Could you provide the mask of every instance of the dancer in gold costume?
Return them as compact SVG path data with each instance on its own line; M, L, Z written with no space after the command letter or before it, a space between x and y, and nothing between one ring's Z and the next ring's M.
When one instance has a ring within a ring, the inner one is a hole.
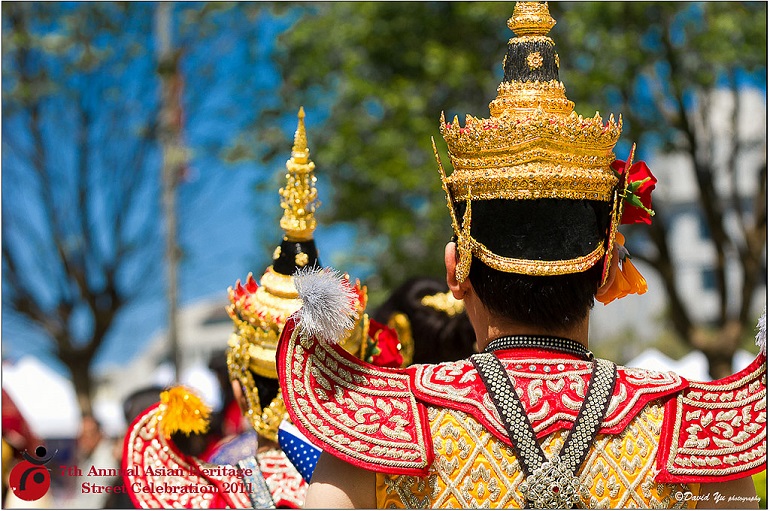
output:
M339 337L317 328L318 318L335 315L341 320L355 313L351 306L338 309L304 293L301 313L287 321L278 348L278 374L287 410L296 427L323 449L307 495L306 507L421 508L545 508L757 507L750 475L766 468L766 336L760 328L760 355L742 372L716 382L691 382L674 373L627 368L594 357L588 346L589 313L595 299L605 303L647 289L644 280L631 265L618 230L619 224L652 222L651 195L656 180L643 162L616 160L613 149L621 133L622 121L577 115L558 76L559 58L549 32L554 24L546 2L518 2L508 23L514 34L503 62L505 74L487 120L468 116L464 123L440 121L454 171L447 177L438 161L455 237L445 249L447 281L455 298L463 300L481 352L461 361L388 370L361 363L334 344ZM328 271L301 276L301 288L330 288Z
M176 387L162 393L160 402L144 411L129 429L125 442L123 469L125 483L133 501L139 507L219 508L223 507L280 508L300 508L308 485L278 444L279 426L288 418L277 379L276 364L276 348L281 331L286 321L302 304L292 273L319 266L319 257L313 236L316 226L315 212L318 204L314 163L310 159L304 121L305 113L300 108L291 156L286 165L286 183L279 191L284 212L280 222L285 237L274 252L272 263L257 282L250 273L243 284L239 281L227 291L230 302L227 310L235 326L227 352L227 365L234 392L245 416L257 434L257 445L245 435L224 444L210 457L211 463L183 454L170 436L179 431L187 433L205 431L207 411L201 400L186 388ZM364 312L367 299L366 289L357 282L351 283L346 275L336 274L349 286L350 324L341 342L342 347L354 356L364 358L371 352L392 347L398 357L396 367L402 362L398 350L402 348L392 330L370 319Z

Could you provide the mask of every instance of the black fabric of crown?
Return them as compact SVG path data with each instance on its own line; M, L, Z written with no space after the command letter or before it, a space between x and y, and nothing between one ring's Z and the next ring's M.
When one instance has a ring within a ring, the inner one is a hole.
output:
M609 223L609 204L597 201L552 199L520 200L495 199L472 202L471 236L497 255L511 258L548 261L573 259L590 253L605 239ZM464 210L464 204L460 203L460 210Z
M309 266L309 267L320 266L317 248L313 239L306 241L291 241L284 239L280 246L280 253L278 257L273 259L273 270L280 274L289 276L294 274L296 270ZM307 254L307 263L301 265L296 263L296 256L302 253Z
M601 242L605 240L609 226L610 203L585 200L549 199L516 200L500 199L472 201L471 235L495 254L510 258L549 261L567 260L588 254ZM553 42L542 38L514 38L509 43L504 63L504 80L510 82L559 81L557 58ZM542 65L532 70L528 64L527 56L536 51L542 56ZM457 204L459 213L465 210L463 202Z

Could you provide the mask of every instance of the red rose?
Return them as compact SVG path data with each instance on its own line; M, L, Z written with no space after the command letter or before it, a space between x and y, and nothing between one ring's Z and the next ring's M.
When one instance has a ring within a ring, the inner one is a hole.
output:
M400 352L401 344L394 330L373 320L370 320L369 331L369 339L366 340L367 344L364 357L365 361L381 367L387 367L400 368L403 362L403 358Z
M651 196L657 181L645 162L639 161L626 170L626 175L624 176L625 186L623 197L626 202L620 224L627 224L642 223L651 224L651 218L654 214ZM610 166L621 175L625 166L625 162L621 160L615 160Z

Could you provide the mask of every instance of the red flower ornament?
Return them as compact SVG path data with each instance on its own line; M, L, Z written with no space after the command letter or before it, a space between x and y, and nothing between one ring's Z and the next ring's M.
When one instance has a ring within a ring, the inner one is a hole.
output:
M650 225L653 214L651 196L657 181L645 162L640 161L627 168L626 161L616 160L610 165L626 184L621 194L625 204L620 224L627 224L644 223Z
M402 366L403 358L400 352L402 346L394 330L373 320L370 320L370 326L369 337L366 341L367 345L365 351L363 359L368 362L381 367L385 367L398 368Z

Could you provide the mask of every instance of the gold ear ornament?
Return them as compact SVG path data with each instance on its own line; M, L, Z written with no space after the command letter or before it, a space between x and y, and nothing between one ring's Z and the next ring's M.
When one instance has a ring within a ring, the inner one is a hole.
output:
M459 283L463 283L469 275L470 267L472 262L473 248L474 241L471 235L471 203L470 194L466 202L466 208L463 217L463 222L461 230L457 236L458 240L457 245L457 250L459 258L455 272L455 276Z

